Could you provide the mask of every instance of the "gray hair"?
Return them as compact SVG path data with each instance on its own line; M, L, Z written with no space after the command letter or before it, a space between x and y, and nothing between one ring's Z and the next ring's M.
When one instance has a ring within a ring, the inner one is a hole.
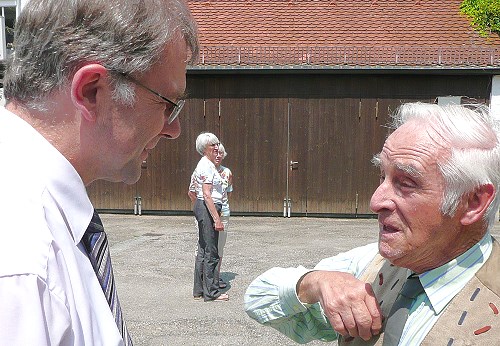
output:
M87 63L99 63L110 71L128 74L147 72L159 59L167 44L181 36L186 42L191 64L198 58L197 28L186 4L183 0L31 0L23 9L17 21L14 36L14 52L8 60L4 80L4 93L7 100L14 99L30 108L42 108L50 93L65 86L81 66ZM133 86L118 74L111 79L115 89L113 99L133 105L135 95Z
M431 123L439 133L450 145L450 155L438 164L445 182L445 188L441 210L444 215L454 215L462 197L482 185L491 184L495 187L495 197L485 213L484 219L490 227L496 221L495 217L500 205L498 190L500 185L500 120L494 117L485 105L454 105L440 106L435 104L415 103L409 103L401 105L393 116L391 128L395 129L410 120L416 119L422 123Z
M218 147L219 152L222 156L222 160L223 159L227 156L227 152L226 152L225 148L222 143L219 143L219 149Z
M196 149L199 154L203 156L205 150L208 145L215 145L213 144L219 145L220 143L217 137L212 133L206 132L202 132L204 133L199 134L196 140Z

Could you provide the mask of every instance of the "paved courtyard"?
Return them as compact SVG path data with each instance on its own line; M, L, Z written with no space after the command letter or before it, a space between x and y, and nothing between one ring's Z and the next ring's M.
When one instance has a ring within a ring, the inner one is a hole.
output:
M185 346L198 345L212 346L235 345L242 346L297 345L273 329L259 325L248 317L243 309L243 295L249 283L262 272L274 266L313 266L321 259L377 239L377 221L372 219L285 218L259 217L232 217L222 267L222 278L229 283L227 291L231 299L227 302L206 302L193 300L192 291L194 259L197 237L193 216L142 216L102 214L102 219L109 236L112 257L119 295L127 322L135 345L181 345ZM497 224L493 233L500 237L500 225ZM308 345L326 345L321 342L313 342Z

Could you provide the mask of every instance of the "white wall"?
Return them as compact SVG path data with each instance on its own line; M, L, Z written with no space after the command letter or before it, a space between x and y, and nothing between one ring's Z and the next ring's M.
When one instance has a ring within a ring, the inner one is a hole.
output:
M499 120L500 118L500 75L496 75L498 76L493 76L492 81L492 85L490 101L490 112L495 115ZM500 211L497 211L496 218L496 220L500 220Z
M493 76L492 81L491 102L490 109L491 107L491 112L495 115L500 119L500 75L496 75L498 76Z

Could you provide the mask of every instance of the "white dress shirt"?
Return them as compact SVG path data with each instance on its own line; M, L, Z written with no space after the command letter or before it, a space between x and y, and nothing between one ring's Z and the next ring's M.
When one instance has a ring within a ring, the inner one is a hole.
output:
M73 167L55 148L27 123L5 109L0 107L0 345L122 345L123 341L105 297L93 269L80 241L92 217L93 208L81 178Z

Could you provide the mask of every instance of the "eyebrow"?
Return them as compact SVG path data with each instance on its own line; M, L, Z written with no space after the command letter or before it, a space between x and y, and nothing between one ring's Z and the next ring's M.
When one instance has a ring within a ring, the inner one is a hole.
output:
M381 162L380 153L378 154L376 154L372 157L371 162L371 163L377 167L380 167L381 166Z
M406 173L413 177L420 177L422 176L422 172L412 165L396 162L394 165L397 169ZM374 155L371 161L376 167L380 167L382 164L382 160L380 157L380 153L375 155Z
M396 168L412 176L413 177L421 177L422 175L422 174L415 166L406 164L399 163L395 163Z

